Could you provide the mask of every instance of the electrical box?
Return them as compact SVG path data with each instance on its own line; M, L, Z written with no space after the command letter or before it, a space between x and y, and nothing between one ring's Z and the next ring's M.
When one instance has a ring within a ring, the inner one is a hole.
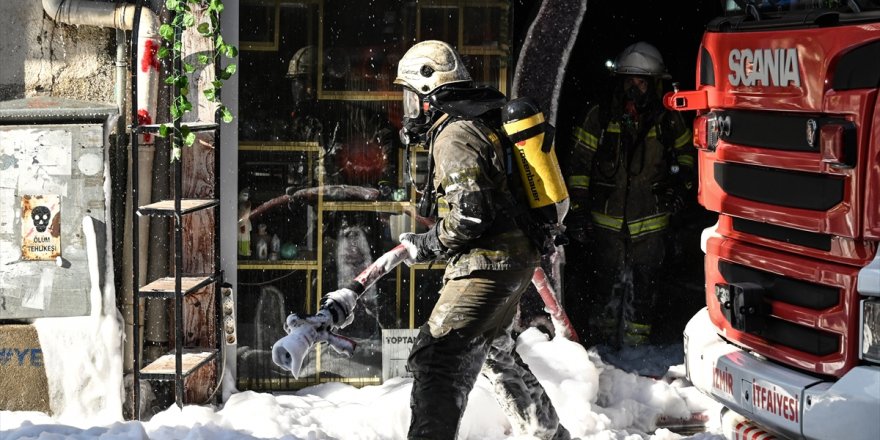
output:
M0 320L86 315L90 313L91 269L103 277L108 258L104 231L83 231L83 217L90 216L97 228L106 227L108 202L107 123L115 108L107 105L46 98L33 98L0 103ZM86 233L96 236L96 256L88 256Z

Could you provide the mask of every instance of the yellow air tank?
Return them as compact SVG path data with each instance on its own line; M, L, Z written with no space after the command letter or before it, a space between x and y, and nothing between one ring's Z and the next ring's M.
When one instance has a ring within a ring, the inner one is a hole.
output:
M512 100L505 105L502 116L503 128L507 136L515 145L515 157L526 195L532 208L541 208L553 204L558 204L568 199L568 194L555 151L553 143L553 133L546 133L549 125L545 123L543 114L533 100L524 97Z

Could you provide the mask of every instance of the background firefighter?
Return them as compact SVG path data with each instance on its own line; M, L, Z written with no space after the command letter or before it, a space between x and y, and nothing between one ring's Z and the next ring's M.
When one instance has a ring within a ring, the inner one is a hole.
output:
M659 50L647 43L639 42L625 48L610 67L615 85L610 103L591 107L582 125L574 129L565 174L573 204L567 220L567 232L574 242L568 247L569 263L565 294L565 303L576 329L587 344L607 343L613 346L634 346L650 342L654 306L657 297L659 272L664 262L666 233L672 216L680 212L694 196L694 152L691 133L679 113L665 110L661 102L663 80L670 79ZM575 267L577 261L589 262L589 269ZM586 272L588 280L577 279Z
M296 141L302 141L323 142L322 136L324 129L323 124L318 115L316 86L317 80L317 61L316 57L317 49L313 44L301 48L295 52L288 65L286 76L290 80L291 98L291 105L289 135L290 139Z

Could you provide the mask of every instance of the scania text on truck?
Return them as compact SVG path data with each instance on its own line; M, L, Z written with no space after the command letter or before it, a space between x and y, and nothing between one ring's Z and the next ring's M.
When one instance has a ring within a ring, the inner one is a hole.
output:
M725 15L709 22L699 49L695 90L671 92L664 97L665 106L682 111L695 109L694 134L698 152L699 185L698 200L705 208L718 213L718 223L704 233L706 307L690 320L684 333L687 376L698 389L725 405L725 436L741 438L879 439L880 431L880 211L880 0L804 1L726 1Z

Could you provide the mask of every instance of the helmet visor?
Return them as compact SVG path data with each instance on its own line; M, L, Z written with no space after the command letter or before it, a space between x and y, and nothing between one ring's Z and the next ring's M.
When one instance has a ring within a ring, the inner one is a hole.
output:
M421 100L418 94L404 87L403 92L403 116L407 118L417 118L421 112Z

